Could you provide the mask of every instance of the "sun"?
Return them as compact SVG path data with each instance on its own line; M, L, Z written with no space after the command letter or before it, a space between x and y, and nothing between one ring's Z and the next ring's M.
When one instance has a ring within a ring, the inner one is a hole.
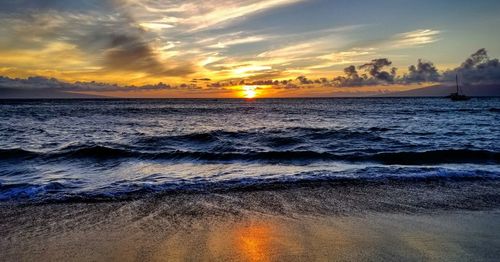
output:
M249 99L255 98L257 95L257 90L256 92L257 87L253 86L243 86L243 97Z

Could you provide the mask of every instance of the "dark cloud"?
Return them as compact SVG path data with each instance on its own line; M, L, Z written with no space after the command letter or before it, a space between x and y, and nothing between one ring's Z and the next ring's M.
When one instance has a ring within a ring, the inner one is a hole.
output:
M365 74L361 77L360 77L354 65L352 65L345 68L344 67L344 72L346 76L340 76L333 79L333 85L341 87L352 86L357 86L368 85L368 81L367 83L368 78Z
M151 36L145 31L136 25L137 23L128 14L121 14L119 17L120 23L116 24L112 23L106 26L97 26L86 33L77 38L77 42L83 42L89 44L81 47L91 52L96 52L101 54L103 58L101 63L107 70L116 71L141 72L145 73L151 76L162 76L166 77L177 76L186 76L195 72L195 68L191 63L178 61L167 63L159 59L159 54L150 46L155 36Z
M195 66L191 63L178 60L174 61L165 61L160 58L160 54L154 49L152 45L157 38L153 33L145 31L137 22L124 6L123 1L112 0L98 1L58 1L54 0L26 1L8 1L7 5L1 5L11 11L4 13L0 12L1 21L5 26L0 29L0 35L7 35L6 39L0 39L0 47L6 49L23 49L37 50L45 47L56 39L60 42L64 42L74 45L88 56L89 63L102 68L101 70L107 72L135 72L144 73L149 76L164 77L171 77L186 76L195 72Z
M354 65L350 65L352 66L347 67L344 69L344 73L346 74L348 78L352 78L354 79L359 78L359 76L355 66Z
M483 47L482 49L480 49L474 53L468 58L465 60L460 67L460 69L473 69L479 67L480 65L488 63L489 59L487 52Z
M450 70L444 73L443 78L444 81L453 81L457 74L463 82L469 84L496 84L500 83L500 64L498 59L492 59L488 56L487 52L484 48L480 49L471 55L463 62L461 66L453 70Z
M108 35L109 46L103 50L104 59L103 64L110 69L119 71L142 72L155 76L185 76L194 73L194 67L188 63L168 66L158 60L158 55L141 37L134 35Z
M48 78L37 76L24 79L18 78L12 78L0 76L0 88L11 88L29 90L54 89L61 91L75 92L90 91L97 92L112 91L116 91L161 90L199 89L201 88L194 84L181 84L176 86L160 82L160 83L150 85L134 86L123 86L115 84L111 84L95 82L81 82L69 83L53 78Z
M392 67L390 72L383 71L382 69L393 64L386 58L372 60L370 63L363 64L357 68L365 70L369 74L361 74L356 70L356 66L352 65L344 68L344 72L345 76L339 76L334 78L330 83L331 86L342 87L350 87L369 86L393 83L395 78L397 68Z
M417 65L411 65L408 69L409 73L402 78L405 83L411 83L432 82L438 82L441 76L436 68L432 62L428 61L424 61L421 59L419 59Z
M295 79L300 82L298 83L302 85L313 84L314 82L314 81L309 79L305 76L300 76Z
M498 59L491 59L488 55L486 49L480 49L468 57L457 69L447 71L442 74L439 72L432 62L419 59L416 65L411 65L408 69L408 73L401 77L396 77L396 72L397 68L393 67L390 71L384 71L383 69L392 65L390 61L385 58L373 60L369 63L359 66L359 69L364 69L369 75L359 75L354 65L345 68L344 71L345 76L341 76L334 78L331 84L338 87L348 87L365 86L385 84L407 84L427 82L443 82L454 81L457 74L463 82L467 84L496 84L500 83L500 63Z
M381 58L379 59L375 59L370 62L363 65L359 66L359 69L362 69L366 71L374 78L388 83L392 83L396 74L396 68L391 68L390 72L384 71L383 70L384 68L392 65L392 62L386 58Z

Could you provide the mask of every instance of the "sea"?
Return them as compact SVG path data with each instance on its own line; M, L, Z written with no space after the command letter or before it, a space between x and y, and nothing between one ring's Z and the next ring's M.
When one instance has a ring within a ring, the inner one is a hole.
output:
M303 99L134 99L0 100L0 202L29 203L80 201L121 201L159 194L198 193L249 190L272 186L286 187L304 183L339 181L354 183L362 181L418 181L433 180L458 181L470 179L500 179L500 98L476 98L462 102L455 102L442 98L313 98Z

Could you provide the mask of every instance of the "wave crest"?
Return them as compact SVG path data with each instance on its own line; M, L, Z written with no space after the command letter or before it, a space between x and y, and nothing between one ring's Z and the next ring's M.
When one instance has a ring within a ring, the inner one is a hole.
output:
M410 151L392 152L385 152L369 154L365 153L342 154L327 152L321 152L305 150L269 151L225 152L219 151L215 152L207 151L184 151L180 150L164 151L157 152L153 151L145 151L96 145L89 146L70 146L57 151L48 152L44 153L29 151L21 149L5 149L0 151L0 159L59 158L68 160L86 158L99 159L142 158L162 160L180 160L233 161L283 162L310 161L336 161L359 162L376 162L384 164L415 165L427 165L453 163L471 163L494 164L500 163L500 153L486 150L452 149L415 152Z

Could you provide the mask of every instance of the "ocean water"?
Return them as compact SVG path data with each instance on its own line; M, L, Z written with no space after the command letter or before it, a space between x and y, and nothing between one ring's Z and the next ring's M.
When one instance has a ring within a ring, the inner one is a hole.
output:
M270 185L288 186L303 182L325 181L406 180L444 179L448 181L467 179L500 179L500 98L475 98L466 102L453 102L440 98L389 98L339 99L268 99L246 100L231 99L95 100L0 100L0 201L42 201L119 200L161 193L243 190Z

